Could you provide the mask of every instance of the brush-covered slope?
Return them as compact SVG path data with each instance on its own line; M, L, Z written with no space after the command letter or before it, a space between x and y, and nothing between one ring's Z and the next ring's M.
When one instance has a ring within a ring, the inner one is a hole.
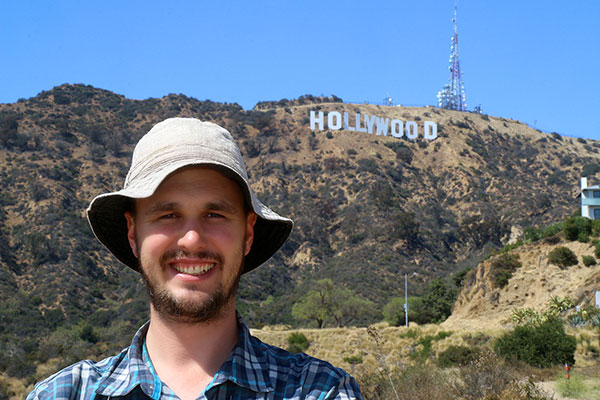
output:
M495 282L495 262L500 256L493 257L481 263L466 276L463 288L458 296L451 316L443 323L445 327L479 329L506 326L514 310L520 308L529 308L539 312L545 311L553 297L569 297L581 306L593 306L595 293L600 283L600 265L585 266L582 261L582 256L593 256L595 248L591 243L569 242L550 243L540 240L526 245L510 252L522 264L512 275L505 286L501 287ZM564 246L569 248L576 256L579 264L568 267L560 267L549 262L549 254L553 249Z
M118 263L92 238L83 211L96 194L121 188L134 144L152 125L168 117L183 116L213 121L229 129L238 141L246 160L253 186L260 199L281 214L292 217L297 223L290 239L272 260L242 279L239 308L252 325L292 321L290 306L319 278L332 278L338 284L381 306L391 296L399 294L402 274L411 273L410 291L417 290L434 275L446 275L457 270L491 246L500 246L522 227L556 221L575 211L578 182L584 168L591 171L598 163L600 143L589 140L579 140L541 133L517 121L483 115L435 109L345 104L338 99L304 96L298 100L261 103L247 112L236 104L221 104L173 94L160 99L132 100L108 91L82 85L64 85L17 103L0 105L0 319L0 333L5 340L19 336L47 335L58 327L82 320L101 326L113 325L112 316L126 326L134 326L147 316L146 301L137 275ZM409 140L345 130L310 132L309 110L360 113L417 122L421 130L426 119L438 123L437 140ZM363 318L364 323L379 317L374 315Z

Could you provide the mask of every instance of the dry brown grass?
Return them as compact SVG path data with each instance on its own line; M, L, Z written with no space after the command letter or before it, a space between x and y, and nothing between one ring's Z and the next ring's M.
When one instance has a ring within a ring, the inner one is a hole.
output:
M403 327L390 327L385 322L373 325L380 339L378 346L365 328L302 329L292 330L285 326L276 326L250 330L253 334L265 342L284 348L288 346L287 339L292 332L302 332L309 340L310 346L306 352L311 355L325 360L352 373L363 386L363 390L370 395L372 399L389 399L384 396L391 395L388 377L382 376L387 368L397 385L403 385L404 390L401 398L410 393L412 399L436 399L448 394L449 389L445 390L443 385L453 386L456 392L457 369L441 370L436 367L437 355L452 345L458 345L490 349L495 338L501 335L506 329L493 328L477 331L461 328L450 331L445 326L412 324L409 328ZM589 347L598 344L598 333L592 329L585 328L576 330L570 328L568 333L577 335L576 369L583 368L590 377L600 373L600 361L593 357ZM560 369L541 370L523 365L513 366L512 370L515 375L524 379L531 377L537 381L550 380ZM0 385L8 388L8 392L12 393L11 399L23 399L28 391L32 389L31 385L27 388L24 381L0 375ZM423 345L419 344L419 340L428 336L434 337L442 331L452 334L440 340L433 340L430 356L420 361L414 356L423 349ZM510 379L489 367L495 363L488 363L489 370L493 372L482 377L472 373L461 379L486 379L499 378L498 384ZM36 377L48 376L56 371L58 360L50 360L47 364L38 366ZM524 382L523 387L511 386L506 389L505 397L525 389ZM359 357L363 361L353 365L346 361L352 357ZM426 385L427 381L435 381L438 388Z
M420 338L428 336L434 336L442 331L449 332L444 327L432 324L421 326L412 323L409 328L403 327L391 327L384 323L373 325L381 339L379 347L367 332L367 328L339 328L284 330L262 329L251 329L252 333L263 341L283 348L287 348L287 339L291 332L301 332L308 338L310 345L306 353L315 357L326 360L348 371L354 371L355 375L367 375L378 371L382 362L391 370L412 364L416 353L420 352L424 346L418 343ZM491 340L501 334L503 330L497 329L481 332L473 332L466 329L456 329L448 337L432 342L432 350L430 355L424 362L429 363L434 363L439 353L452 345L477 346L489 346ZM352 365L343 359L352 356L361 356L363 363Z
M437 355L452 345L458 345L491 349L494 340L508 329L495 327L475 330L459 327L450 331L447 327L439 325L428 325L420 326L413 324L409 327L391 327L384 323L374 325L380 340L379 347L369 335L366 328L317 329L279 330L268 329L252 330L252 333L264 341L282 347L287 347L287 338L294 330L303 333L310 342L310 346L306 352L311 355L323 359L352 373L361 384L361 388L370 399L393 399L394 394L385 375L384 367L389 370L397 386L402 385L404 392L400 394L401 398L409 392L411 399L427 398L431 399L456 397L447 397L450 389L444 389L445 385L452 387L456 396L460 389L455 382L463 380L492 380L501 393L495 398L504 399L536 398L544 399L546 395L529 384L529 379L538 382L552 379L562 369L559 367L542 370L518 363L509 366L499 361L490 361L485 364L487 371L476 367L463 371L463 376L458 375L458 370L441 370L436 367ZM597 343L598 335L592 328L569 329L569 333L577 336L576 368L583 368L587 371L600 371L600 360L591 357L590 344ZM418 340L442 332L453 332L450 336L432 342L432 350L429 356L420 362L416 361L415 354L421 351L423 347ZM351 356L360 356L364 362L352 365L343 359ZM440 390L424 384L421 378L435 381ZM407 391L407 385L414 385L422 392ZM511 373L504 374L503 370L509 368ZM487 353L489 359L495 358Z
M4 392L4 393L8 395L10 400L20 400L25 399L27 394L33 387L27 387L25 380L21 380L16 378L9 377L3 374L0 374L0 393Z

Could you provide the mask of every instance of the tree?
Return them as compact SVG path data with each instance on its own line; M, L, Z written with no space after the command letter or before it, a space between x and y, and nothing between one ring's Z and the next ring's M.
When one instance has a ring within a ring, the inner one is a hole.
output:
M360 320L376 312L374 303L357 296L352 290L345 288L335 288L332 279L323 279L316 282L313 289L309 290L300 301L296 302L292 308L292 315L295 319L302 320L314 320L317 324L318 328L322 328L327 321L332 320L338 328L355 321Z
M411 296L407 298L409 307L408 316L409 323L414 322L418 324L423 324L437 322L439 318L439 313L437 313L433 307L427 308L424 303L422 297L415 296ZM383 312L385 320L391 325L396 326L400 326L405 324L405 320L404 305L405 299L400 297L393 297L384 307Z
M328 316L328 312L324 305L324 300L319 292L315 290L310 290L300 301L295 303L292 307L292 315L295 319L302 320L314 320L317 324L317 328L322 328Z
M422 298L423 304L423 309L432 314L432 322L443 322L451 314L457 293L456 289L452 288L441 278L435 278L428 286L425 294Z
M385 320L392 326L398 326L402 325L405 320L404 313L404 299L400 297L392 297L388 303L384 307L383 312Z
M332 305L330 310L336 322L336 326L339 327L348 326L350 323L358 321L376 313L376 308L374 303L369 300L361 298L351 290L346 288L338 289L333 289L332 296Z

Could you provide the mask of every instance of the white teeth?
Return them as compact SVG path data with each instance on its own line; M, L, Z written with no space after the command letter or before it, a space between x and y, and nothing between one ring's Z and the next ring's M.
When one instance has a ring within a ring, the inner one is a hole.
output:
M214 264L210 263L208 264L184 266L176 264L173 264L173 268L179 272L190 275L200 275L206 273L214 267Z

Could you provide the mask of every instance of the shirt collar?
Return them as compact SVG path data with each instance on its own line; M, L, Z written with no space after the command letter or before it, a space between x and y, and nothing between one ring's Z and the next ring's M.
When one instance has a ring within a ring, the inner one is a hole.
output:
M143 346L149 325L149 320L136 333L127 351L122 353L120 357L116 357L114 362L104 378L103 377L99 383L95 393L107 396L123 396L131 392L135 387L139 386L150 398L154 392L155 384L155 378L152 372L145 363L143 359Z
M229 356L216 375L212 383L207 387L207 391L213 386L223 382L229 380L236 384L247 388L255 392L269 392L275 389L271 381L269 374L269 361L268 354L264 352L264 348L256 338L252 337L247 327L243 322L238 312L237 314L238 325L239 331L238 342Z
M228 380L238 385L256 392L268 392L273 391L274 387L269 376L269 361L268 356L264 351L264 347L252 336L237 312L237 318L239 331L238 342L205 391L206 393L212 388ZM106 376L99 382L96 393L106 396L124 396L138 386L151 398L155 393L157 378L143 360L143 346L148 328L150 322L146 322L136 333L128 350L119 357L115 357L115 361Z

